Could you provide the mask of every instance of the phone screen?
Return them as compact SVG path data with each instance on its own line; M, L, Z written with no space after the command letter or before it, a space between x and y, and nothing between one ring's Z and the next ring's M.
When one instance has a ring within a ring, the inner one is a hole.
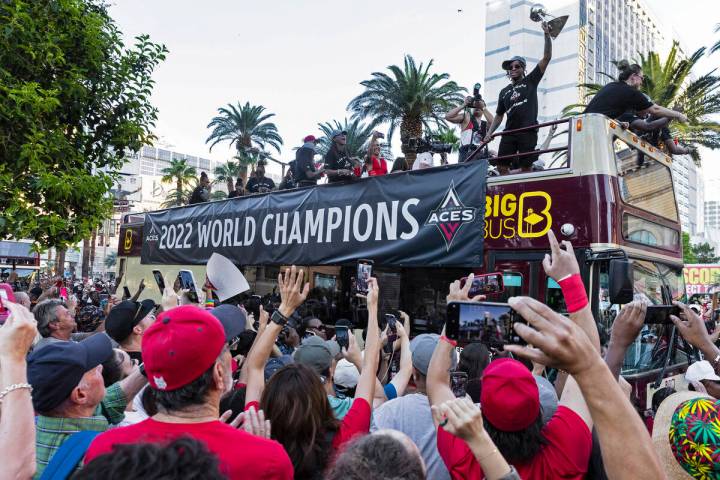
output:
M372 262L368 260L359 260L357 264L356 287L356 291L361 294L367 294L368 290L368 281L372 275Z
M478 295L485 295L499 293L504 290L504 284L502 272L493 273L474 276L472 284L468 292L468 296L471 298ZM461 287L463 287L468 277L461 278Z
M153 275L157 285L160 290L161 295L163 295L165 290L165 284L164 279L161 272L158 270L153 270Z
M60 289L59 296L65 299L69 298L68 297L68 292L66 287L61 287Z
M672 305L649 305L647 308L644 324L668 324L672 323L670 316L671 315L679 316L680 312L679 307Z
M348 327L344 326L335 326L335 335L337 343L340 347L349 348L349 334Z
M505 344L514 344L523 343L522 339L514 332L513 323L520 318L507 303L481 302L453 302L448 305L447 313L446 336L463 344L474 342L481 342L489 346L499 347Z
M181 286L182 289L188 291L187 295L190 301L194 303L198 303L198 297L194 279L192 272L188 270L180 270L179 274Z
M394 342L397 338L397 327L396 325L397 321L397 317L392 314L386 314L385 317L387 322L388 330L388 342Z
M460 398L465 397L466 393L466 389L468 381L468 377L467 373L463 372L451 372L450 376L451 384L451 388L455 397Z

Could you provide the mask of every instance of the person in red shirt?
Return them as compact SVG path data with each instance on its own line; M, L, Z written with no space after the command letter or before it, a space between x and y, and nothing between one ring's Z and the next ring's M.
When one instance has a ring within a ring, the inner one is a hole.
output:
M223 474L232 479L254 479L259 478L288 480L293 478L293 467L282 445L274 441L256 436L219 421L219 406L221 396L232 388L231 359L223 324L208 311L189 305L172 309L160 315L155 323L145 331L142 342L144 368L158 408L158 414L137 424L108 431L95 438L85 456L85 464L101 455L112 451L114 445L133 443L167 443L179 437L187 436L204 442L208 449L218 457Z
M385 175L388 173L387 162L384 158L380 156L381 154L380 146L377 140L384 137L380 132L373 132L368 149L368 154L366 157L365 166L369 176L376 176Z
M369 291L367 295L368 329L364 359L353 403L342 421L336 420L322 382L333 380L319 375L310 367L300 364L288 365L277 371L265 386L264 367L280 332L287 320L304 301L309 291L309 284L303 284L303 270L298 271L294 265L279 278L281 303L248 355L248 381L246 393L246 409L259 405L272 424L272 437L283 445L291 458L297 478L321 478L336 456L352 438L369 433L372 402L379 359L380 337L377 315L379 292L376 279L372 278L368 280Z

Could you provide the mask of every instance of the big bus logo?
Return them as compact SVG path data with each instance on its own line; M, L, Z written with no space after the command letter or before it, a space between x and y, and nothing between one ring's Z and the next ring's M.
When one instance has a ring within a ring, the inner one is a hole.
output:
M476 216L476 208L465 206L460 199L458 194L454 187L454 183L451 183L450 187L442 200L436 209L431 212L425 224L427 226L435 226L442 236L445 241L447 252L449 250L462 225L473 222Z
M132 247L132 243L133 237L132 233L133 233L131 229L126 229L125 234L123 246L125 251L130 251Z
M550 210L552 203L550 195L542 191L530 191L517 195L510 193L502 195L486 195L486 201L484 238L497 239L501 238L508 239L517 237L526 238L535 238L544 236L551 227L552 221Z

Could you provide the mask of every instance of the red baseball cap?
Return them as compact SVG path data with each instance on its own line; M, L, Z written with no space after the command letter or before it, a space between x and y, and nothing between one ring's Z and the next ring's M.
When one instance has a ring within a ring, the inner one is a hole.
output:
M303 140L304 143L310 142L314 142L317 141L316 137L312 135L307 135Z
M219 320L207 311L191 305L174 308L159 315L155 323L147 329L142 338L142 353L145 369L150 385L157 390L172 391L189 384L198 378L214 364L226 343L223 327Z
M483 415L491 424L501 431L512 432L522 431L534 423L540 413L540 406L539 393L536 381L530 371L519 361L508 358L492 361L484 370L482 380L482 388L480 401Z

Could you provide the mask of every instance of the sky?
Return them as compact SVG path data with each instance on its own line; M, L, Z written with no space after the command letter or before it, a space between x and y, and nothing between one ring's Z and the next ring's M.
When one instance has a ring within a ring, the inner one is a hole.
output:
M226 143L219 144L209 153L205 140L209 132L207 125L219 108L229 103L248 102L266 107L285 142L282 152L273 156L287 162L294 157L293 147L299 146L304 135L319 134L317 123L345 119L347 102L363 91L359 82L392 64L402 64L404 54L411 54L419 63L434 59L434 72L450 72L451 78L471 91L473 83L483 80L485 0L372 0L340 2L326 0L296 1L204 0L116 0L109 10L129 43L140 33L148 33L153 41L165 44L169 50L168 59L157 68L152 102L160 110L156 133L166 145L179 152L225 160L233 154ZM718 16L702 14L717 11L717 0L688 0L686 9L669 0L646 0L655 13L678 32L689 51L714 42L720 35L712 32ZM707 173L720 176L720 152L706 152L705 164ZM702 62L701 71L720 66L719 52ZM562 0L543 0L549 10Z

